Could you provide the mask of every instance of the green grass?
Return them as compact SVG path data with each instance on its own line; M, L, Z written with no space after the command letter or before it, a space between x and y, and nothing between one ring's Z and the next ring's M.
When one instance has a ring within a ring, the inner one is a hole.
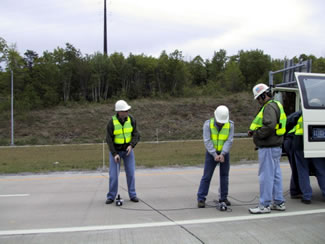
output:
M0 174L30 172L46 172L78 170L95 170L103 167L103 144L93 144L91 145L66 145L62 146L58 145L48 146L18 147L0 147ZM204 162L205 152L203 141L180 141L176 142L146 143L140 143L136 146L135 151L136 163L137 167L164 167L187 166L194 166L203 165ZM251 139L235 139L231 152L231 164L235 164L246 163L253 160L257 160L257 154L254 150L254 145ZM108 150L107 145L104 145L105 155L105 166L108 167Z

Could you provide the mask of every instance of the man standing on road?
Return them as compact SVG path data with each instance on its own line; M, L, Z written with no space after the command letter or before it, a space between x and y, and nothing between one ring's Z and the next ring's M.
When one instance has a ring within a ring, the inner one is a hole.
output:
M256 117L253 121L248 132L248 135L253 137L254 142L258 150L259 168L258 176L259 174L260 194L259 205L255 208L250 208L249 212L253 214L271 213L271 209L274 210L284 211L286 208L284 202L282 183L282 175L280 167L280 159L282 152L283 135L285 134L286 122L286 116L281 103L272 99L272 95L269 87L264 84L259 84L253 87L254 100L255 98L262 107Z
M135 159L133 149L139 141L140 137L136 125L136 120L127 112L132 108L123 100L118 100L115 105L115 111L117 112L108 123L107 128L107 133L106 140L110 151L109 156L109 192L107 193L107 197L106 204L112 204L118 192L118 178L120 170L121 161L123 158L124 165L127 181L128 191L129 197L132 202L138 202L139 200L137 197L135 187Z
M218 106L214 113L214 117L206 121L203 126L203 137L206 150L205 163L203 175L200 184L197 195L198 205L199 208L204 208L205 206L206 197L208 193L212 176L217 165L220 163L220 193L219 202L222 202L229 206L231 205L227 198L228 194L229 176L230 163L229 162L229 152L233 142L234 128L234 124L229 118L229 111L227 107L223 105Z
M290 197L293 199L300 199L302 196L302 192L300 188L298 173L297 168L297 164L300 164L300 162L296 160L294 153L295 150L294 145L294 140L296 136L295 134L296 126L298 120L301 115L301 111L300 111L290 114L287 118L286 129L286 133L284 137L283 148L285 151L287 155L291 169L292 175L291 173L290 186Z

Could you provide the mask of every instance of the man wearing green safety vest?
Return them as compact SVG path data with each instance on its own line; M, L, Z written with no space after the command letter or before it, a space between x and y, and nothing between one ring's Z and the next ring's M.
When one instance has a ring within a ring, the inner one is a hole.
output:
M107 133L106 140L110 150L109 157L109 191L107 194L106 204L112 204L118 192L118 176L119 176L121 160L123 159L124 165L127 181L128 191L129 197L132 202L138 202L139 200L137 197L135 187L135 159L133 149L139 141L140 136L137 130L136 121L128 112L131 108L124 100L120 100L116 102L115 107L116 115L112 116L112 119L108 122L107 129Z
M214 117L209 120L205 121L203 128L203 138L206 150L204 170L203 175L201 179L200 184L197 195L198 205L199 208L204 208L205 206L206 197L208 193L212 176L217 165L220 164L220 191L219 203L223 203L227 205L231 205L227 198L228 196L229 174L230 165L229 160L229 152L231 148L233 142L234 128L234 124L229 118L229 111L227 107L223 105L217 107L214 113Z
M286 208L284 204L285 200L283 196L282 181L282 175L280 167L280 159L282 152L283 135L285 134L286 129L286 115L280 102L273 100L271 92L268 86L264 84L259 84L253 87L254 100L257 100L262 107L256 117L253 121L248 132L248 136L253 136L253 141L258 149L259 167L259 172L260 194L259 205L255 208L250 208L249 212L253 214L258 214L269 213L274 210L284 211Z

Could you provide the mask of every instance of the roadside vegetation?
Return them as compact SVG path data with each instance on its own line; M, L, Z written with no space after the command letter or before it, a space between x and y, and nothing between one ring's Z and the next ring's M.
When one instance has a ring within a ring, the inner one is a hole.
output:
M10 174L31 172L44 173L56 171L61 171L100 170L107 171L108 163L108 155L107 146L100 143L91 145L63 145L20 147L0 147L0 174ZM170 167L197 166L202 166L204 162L205 149L202 141L176 141L172 142L148 143L139 143L135 149L136 164L137 168ZM231 165L256 162L258 156L250 139L235 139L233 147L231 151Z
M104 142L107 121L114 113L114 103L119 99L126 99L132 106L131 114L135 116L141 136L141 142L136 150L138 166L151 167L185 165L196 165L201 163L204 157L203 143L182 142L172 143L160 143L161 141L178 140L202 140L202 126L205 120L211 118L216 107L222 104L229 107L231 120L235 121L235 133L246 132L249 125L257 110L257 104L253 102L251 90L256 83L267 83L269 70L281 70L287 60L275 59L261 50L239 50L236 55L227 55L226 50L220 49L211 53L212 58L204 60L200 55L186 60L179 49L169 53L163 50L159 57L129 54L127 57L117 52L107 55L100 53L84 54L70 43L66 43L65 47L58 47L52 51L44 51L41 55L29 49L22 56L17 50L14 44L7 43L5 39L0 36L0 146L5 146L0 148L0 173L37 172L63 170L92 170L101 167L102 148L95 145L87 146L70 144L100 143ZM248 161L255 157L251 141L236 141L232 155L233 162ZM301 54L293 59L294 63L311 59L313 72L325 73L325 58L311 55ZM7 147L11 142L10 130L11 80L14 81L14 147ZM50 147L18 147L24 145L54 145ZM282 75L274 75L274 84L281 82ZM144 144L149 141L160 142L155 144ZM58 144L70 145L65 147L54 146Z

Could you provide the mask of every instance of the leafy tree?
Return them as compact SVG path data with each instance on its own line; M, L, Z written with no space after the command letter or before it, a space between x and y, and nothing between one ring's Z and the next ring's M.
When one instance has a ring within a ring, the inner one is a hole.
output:
M224 70L228 59L226 55L226 50L222 49L221 48L218 52L214 52L213 58L212 58L211 62L209 61L205 62L207 63L206 67L207 65L208 79L211 80L216 81L220 79Z
M90 60L91 67L92 73L90 81L91 90L92 98L93 101L99 101L101 97L102 98L105 98L104 91L106 90L106 98L109 88L109 84L107 80L108 74L108 66L109 60L108 56L105 55L100 53L96 53Z
M187 69L183 60L183 56L181 51L177 50L174 51L174 52L169 55L169 60L168 64L169 76L167 80L167 83L170 89L170 95L181 95L183 91L183 88L189 76L189 73Z
M239 57L239 67L245 79L245 83L247 87L247 88L251 88L253 86L258 82L267 82L268 78L268 72L271 68L271 59L269 55L265 55L262 50L260 50L256 49L256 50L249 51L245 51L241 50L238 55Z
M227 90L231 92L238 92L242 91L245 87L244 81L245 79L239 67L238 63L234 62L236 61L232 61L227 63L224 74L224 86L226 89Z
M323 57L321 57L319 58L314 61L313 62L312 67L312 71L316 73L325 73L325 58Z
M5 61L6 61L8 52L8 46L6 41L1 36L0 38L0 64ZM2 68L0 65L0 70L1 72Z
M60 73L59 83L61 84L63 101L66 102L71 99L71 95L78 99L78 87L79 83L75 76L76 68L78 61L81 57L81 52L72 45L66 42L66 48L64 49L59 47L54 50L53 54L56 62L59 67Z
M162 51L158 59L156 71L156 89L157 93L161 95L165 93L167 93L169 86L168 88L168 83L169 83L168 79L170 79L170 72L168 66L169 68L168 62L169 64L169 58L166 52L167 51Z
M203 60L200 56L196 56L189 64L189 71L191 75L192 79L192 84L199 86L207 83L207 72L204 61Z

